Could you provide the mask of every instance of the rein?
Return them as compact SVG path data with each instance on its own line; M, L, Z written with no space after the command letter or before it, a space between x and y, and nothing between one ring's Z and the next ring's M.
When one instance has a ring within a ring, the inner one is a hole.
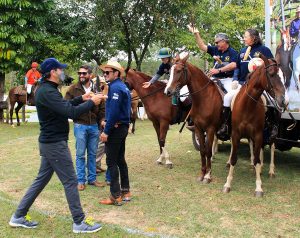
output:
M208 81L203 87L196 91L192 92L185 93L181 95L178 96L180 97L184 97L198 93L202 91L208 87L208 85L213 81L209 80ZM174 64L180 64L184 66L184 79L186 86L188 82L187 71L188 73L186 64L183 64L178 62Z
M151 96L164 89L166 87L164 86L157 89L158 90L153 91L150 93L142 97L136 96L132 98L131 97L131 101L133 101L141 99L141 100L147 97Z

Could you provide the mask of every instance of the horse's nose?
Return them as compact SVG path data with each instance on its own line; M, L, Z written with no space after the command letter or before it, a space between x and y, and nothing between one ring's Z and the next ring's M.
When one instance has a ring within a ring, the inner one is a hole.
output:
M172 93L170 89L167 89L166 95L169 96L171 96Z

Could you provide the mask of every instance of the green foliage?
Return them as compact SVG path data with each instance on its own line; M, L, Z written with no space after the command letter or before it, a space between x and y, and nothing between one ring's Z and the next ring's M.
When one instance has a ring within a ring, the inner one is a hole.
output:
M43 36L43 30L46 20L45 15L49 9L53 8L53 0L43 0L45 1L33 0L29 1L23 0L0 0L0 68L0 72L9 72L13 70L17 70L30 64L33 59L34 59L32 55Z

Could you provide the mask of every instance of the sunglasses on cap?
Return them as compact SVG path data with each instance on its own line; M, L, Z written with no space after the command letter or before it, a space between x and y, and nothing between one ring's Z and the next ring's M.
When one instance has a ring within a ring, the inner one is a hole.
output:
M78 72L79 77L81 75L85 75L83 76L87 75L88 72Z

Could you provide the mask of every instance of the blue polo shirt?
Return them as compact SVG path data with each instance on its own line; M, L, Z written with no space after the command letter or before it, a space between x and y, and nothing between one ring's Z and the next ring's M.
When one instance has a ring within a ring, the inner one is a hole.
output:
M114 127L116 123L128 124L130 123L131 101L131 97L130 92L126 85L122 82L120 78L118 78L109 83L108 97L106 101L106 110L105 114L106 124L104 130L105 135L109 135Z
M274 58L269 48L261 44L256 44L251 47L251 49L250 53L248 57L245 61L243 60L247 47L242 48L239 55L237 63L237 68L239 69L239 73L238 80L242 85L246 80L246 77L249 72L248 68L248 64L251 59L252 58L259 57L259 53L261 53L266 57L269 59L272 58Z
M290 28L290 36L294 38L297 37L298 37L299 32L300 28L300 18L298 18L294 19L291 23Z
M159 67L159 70L158 68L157 74L161 76L165 74L169 74L170 69L172 65L171 63L167 63L167 64L162 63Z
M214 46L208 46L207 53L211 55L212 56L218 56L223 63L224 64L220 65L217 64L215 68L220 68L227 65L232 62L236 62L238 57L238 52L229 46L227 50L223 52L218 50L218 47ZM232 77L234 73L234 70L231 71L225 72L224 72L214 75L215 77L219 78L223 78ZM214 61L214 65L216 62L217 61Z

